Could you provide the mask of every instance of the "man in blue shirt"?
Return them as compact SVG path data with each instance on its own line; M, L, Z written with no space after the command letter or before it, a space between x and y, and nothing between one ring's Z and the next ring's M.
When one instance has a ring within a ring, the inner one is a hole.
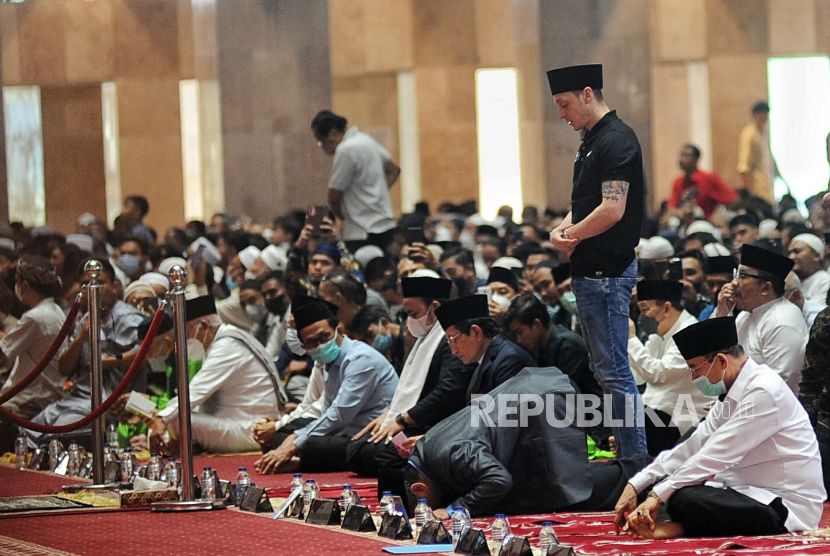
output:
M370 346L342 335L337 329L337 320L330 304L320 301L304 305L294 311L295 326L304 349L315 362L324 365L325 386L322 416L312 421L295 422L295 427L284 427L275 435L274 442L278 447L266 453L254 465L260 474L287 470L293 457L297 455L300 469L309 472L333 471L346 469L346 448L351 437L377 417L389 406L398 381L394 368L384 356Z

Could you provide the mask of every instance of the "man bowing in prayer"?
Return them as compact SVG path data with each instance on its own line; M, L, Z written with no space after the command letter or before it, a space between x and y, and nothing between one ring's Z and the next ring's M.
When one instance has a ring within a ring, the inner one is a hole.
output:
M654 462L630 480L616 506L615 527L636 538L664 538L706 536L769 535L816 529L826 496L817 441L807 414L778 372L744 355L732 317L710 319L690 326L676 333L673 339L690 368L695 384L704 394L721 397L691 437L671 450L662 452ZM657 522L657 514L664 504L671 521Z

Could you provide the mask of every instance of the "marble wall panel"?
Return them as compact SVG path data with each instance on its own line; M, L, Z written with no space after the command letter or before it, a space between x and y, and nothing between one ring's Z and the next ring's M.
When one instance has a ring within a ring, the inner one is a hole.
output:
M650 7L652 18L652 41L654 60L662 62L688 60L699 60L705 58L707 52L706 11L706 5L705 0L651 0Z
M109 2L74 2L66 5L64 22L65 35L66 78L69 83L107 81L113 79L115 64L115 46L113 5Z
M179 55L178 50L178 10L177 3L166 0L112 0L114 12L114 23L116 54L116 74L122 78L129 77L146 79L163 77L168 78L178 76Z
M46 84L53 85L66 83L66 29L64 25L66 16L65 1L46 2L28 3L20 5L17 13L18 35L18 42L20 50L20 81L25 84ZM49 38L45 41L44 32L48 29Z
M690 141L691 133L690 112L686 109L690 93L686 63L660 63L652 66L651 94L652 102L652 147L651 156L654 179L652 185L652 196L658 200L666 199L670 194L672 181L678 173L677 159L682 145Z
M44 176L47 223L61 233L74 232L77 217L84 212L90 212L102 218L106 213L104 163L101 112L101 91L98 85L41 88L41 104L44 159Z
M769 51L771 55L790 55L814 52L817 50L817 30L821 29L822 34L828 35L828 28L816 28L816 0L768 0L769 16Z
M22 83L20 69L20 49L17 16L18 10L17 6L6 4L0 4L0 76L2 76L2 83L11 85Z
M707 42L709 56L730 55L757 54L767 53L768 43L767 0L707 0L706 9Z
M366 43L369 32L367 28L365 15L367 7L366 2L346 0L331 0L327 3L330 14L329 21L330 55L332 74L340 76L363 74L367 68L367 50Z
M816 47L818 52L826 53L830 52L830 33L825 31L830 28L830 0L816 0L815 5L815 11L816 41Z
M365 5L364 18L365 40L362 44L365 48L366 71L373 73L383 73L403 71L411 68L413 61L413 44L415 40L413 33L413 0L368 0Z
M443 0L419 0L415 5L413 24L413 33L417 38L414 49L414 61L417 66L439 65L443 66L460 65L475 65L477 61L477 44L475 26L475 2L471 0L457 0L450 2Z

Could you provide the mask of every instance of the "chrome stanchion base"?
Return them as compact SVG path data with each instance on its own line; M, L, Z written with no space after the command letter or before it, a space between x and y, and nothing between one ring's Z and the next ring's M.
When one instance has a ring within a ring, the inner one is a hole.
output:
M224 509L229 506L224 500L219 499L215 500L201 499L191 501L165 502L156 502L151 505L151 512L179 512L202 511L208 511Z

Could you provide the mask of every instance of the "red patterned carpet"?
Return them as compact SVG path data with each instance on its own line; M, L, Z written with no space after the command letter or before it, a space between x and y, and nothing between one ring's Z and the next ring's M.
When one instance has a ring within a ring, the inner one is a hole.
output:
M396 544L371 534L345 533L334 527L327 528L308 526L293 520L272 521L264 514L246 514L232 509L205 513L179 514L155 514L143 511L33 517L0 517L0 554L100 554L106 552L129 554L148 551L178 554L198 554L213 553L240 554L262 553L302 555L381 554L382 547ZM669 541L634 541L614 534L611 515L607 513L564 514L510 517L514 533L529 536L535 545L541 519L553 519L561 541L574 546L579 554L615 554L624 553L649 555L736 554L830 554L830 539L806 536L785 535L772 537L701 539L680 539ZM11 468L0 466L0 496L51 493L71 480L44 473L18 472ZM351 482L366 500L373 501L376 494L375 482L346 473L307 475L319 482L325 497L336 497L343 482ZM198 456L193 463L198 472L205 464L217 468L221 478L234 479L238 466L246 465L250 470L257 454L228 456ZM264 477L254 475L253 479L275 497L285 497L292 475L284 474ZM821 526L830 527L830 509L826 509ZM474 524L487 530L490 520L476 520Z

